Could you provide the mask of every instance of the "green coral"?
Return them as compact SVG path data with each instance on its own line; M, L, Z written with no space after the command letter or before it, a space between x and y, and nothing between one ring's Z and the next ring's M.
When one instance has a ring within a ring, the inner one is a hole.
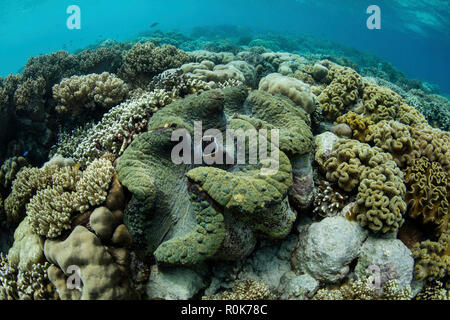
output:
M241 113L247 115L255 119L263 121L263 124L252 123L258 128L263 126L264 122L279 130L279 135L280 139L279 146L280 150L290 156L296 156L306 154L312 150L313 138L310 127L311 122L308 114L301 108L297 106L288 99L281 96L273 96L269 93L261 91L253 91L248 97Z

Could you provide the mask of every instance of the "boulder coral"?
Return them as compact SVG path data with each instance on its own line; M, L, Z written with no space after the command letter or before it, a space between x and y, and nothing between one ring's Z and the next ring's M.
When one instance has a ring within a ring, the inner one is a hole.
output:
M292 100L294 103L310 114L315 110L317 102L317 98L311 92L308 85L301 81L291 77L285 76L277 73L273 73L268 75L262 79L259 84L259 90L265 91L274 94L280 94L285 96Z

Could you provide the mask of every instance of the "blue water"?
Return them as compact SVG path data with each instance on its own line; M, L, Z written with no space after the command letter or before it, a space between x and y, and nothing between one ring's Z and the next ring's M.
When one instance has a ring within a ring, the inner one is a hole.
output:
M64 49L71 52L104 39L127 40L141 32L147 30L152 23L159 22L158 28L164 31L173 30L188 33L196 26L233 25L251 28L256 31L269 31L282 34L293 33L322 36L334 41L374 54L390 62L409 77L437 84L445 95L450 95L449 63L450 59L450 5L448 0L296 0L117 0L1 0L0 5L0 76L19 72L30 56L42 54ZM366 8L374 3L381 8L381 30L369 30L366 26ZM81 8L81 30L68 30L66 26L66 7L74 4Z

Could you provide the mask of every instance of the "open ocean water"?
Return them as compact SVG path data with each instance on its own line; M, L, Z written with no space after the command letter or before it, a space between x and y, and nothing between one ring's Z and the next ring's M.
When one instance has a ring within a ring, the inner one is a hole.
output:
M149 31L152 24L159 23L152 28L164 31L176 31L188 34L197 26L238 26L251 32L269 32L286 36L300 34L318 36L376 55L391 63L408 77L438 85L445 96L450 94L449 64L450 58L450 3L445 0L357 0L319 0L315 1L293 0L179 0L99 0L95 1L85 0L1 0L0 8L0 76L19 72L30 56L44 54L59 50L73 52L105 39L113 39L119 41L131 39L140 33ZM77 5L81 10L81 30L69 30L65 24L69 15L65 10L71 5ZM365 24L370 15L365 10L371 5L378 5L381 11L381 30L369 30Z

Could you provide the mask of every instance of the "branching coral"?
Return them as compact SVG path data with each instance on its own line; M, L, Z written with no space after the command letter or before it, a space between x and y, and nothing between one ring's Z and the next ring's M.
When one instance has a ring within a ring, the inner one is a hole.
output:
M378 288L368 279L361 280L350 281L335 289L319 289L313 299L316 300L410 300L412 296L411 288L408 287L400 289L396 280L390 280L385 283L382 288Z
M353 70L347 67L342 67L334 64L330 69L326 78L324 80L330 84L322 91L318 97L318 99L322 106L324 113L328 119L333 120L342 114L346 113L351 106L357 103L359 98L362 94L363 86L362 78Z
M19 173L17 178L13 185L13 191L7 199L5 207L9 221L20 222L25 209L34 232L51 238L60 235L63 230L70 229L71 214L77 211L83 213L91 206L95 206L104 202L114 173L112 163L108 160L102 158L96 160L82 173L74 166L63 167L53 164L48 165L41 169L33 168L26 168Z
M41 264L33 264L30 270L23 271L10 264L7 258L2 255L0 257L0 300L57 300L59 297L53 285L49 281L47 271L50 265L48 262Z
M118 104L124 100L128 94L128 87L124 82L113 74L105 72L101 74L91 74L84 76L74 76L64 79L58 84L53 87L53 96L58 103L56 111L60 113L69 113L73 115L77 115L85 108L93 110L98 106L108 109Z
M28 164L27 160L23 157L14 157L6 160L0 169L0 195L7 196L11 188L12 184L16 177L18 173L22 168L27 166Z
M201 298L204 300L269 300L273 298L273 295L268 287L264 282L253 280L241 280L235 282L233 286L231 291L224 292L211 296L205 296Z
M391 154L383 153L381 149L376 147L372 148L368 145L354 140L340 140L335 144L329 159L325 163L327 179L332 182L337 182L340 188L348 192L358 189L356 205L352 209L352 213L363 227L367 227L374 232L394 232L403 224L403 215L406 210L406 204L403 200L406 190L403 180L403 174L392 159Z
M14 94L14 101L16 105L16 110L22 110L32 112L36 112L42 110L42 106L45 102L44 96L46 92L46 82L44 78L40 77L35 80L33 79L29 79L25 80L22 84L20 84Z

